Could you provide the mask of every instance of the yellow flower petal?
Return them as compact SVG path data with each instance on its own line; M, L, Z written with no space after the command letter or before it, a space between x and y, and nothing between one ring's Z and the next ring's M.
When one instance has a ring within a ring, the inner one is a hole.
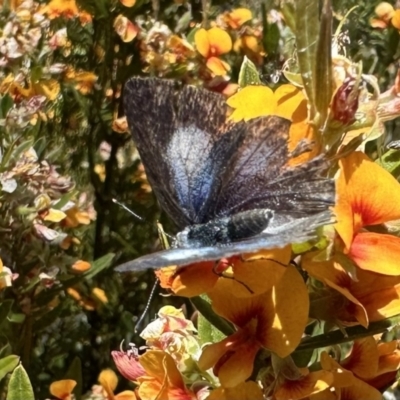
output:
M125 6L126 7L132 7L136 4L136 0L120 0L121 4Z
M48 212L44 218L45 221L55 222L59 222L63 220L66 216L66 215L63 211L55 209L49 209Z
M99 288L93 288L92 290L92 294L99 300L104 304L108 303L108 299L105 293L105 291Z
M275 98L277 103L277 115L290 120L296 122L307 119L307 107L302 107L297 114L293 115L299 108L302 103L306 104L307 101L304 95L300 89L290 84L285 84L278 87L274 93Z
M118 380L117 376L114 371L110 369L106 369L102 371L101 370L100 376L99 374L98 380L101 385L106 392L109 398L113 400L114 396L113 393L118 384Z
M266 250L255 253L250 255L246 254L242 256L243 261L234 262L233 267L235 280L229 283L235 286L233 293L238 297L247 297L256 294L262 294L269 290L278 283L286 271L287 265L289 264L291 255L291 246L289 245L282 249ZM240 285L242 281L247 287ZM251 294L247 288L252 290Z
M277 107L277 102L273 92L268 86L247 86L227 100L227 104L234 109L230 119L236 122L244 119L246 121L258 117L268 115L275 114Z
M229 52L232 48L232 42L231 38L227 32L220 28L214 27L207 31L208 39L210 47L210 52L209 56L218 56Z
M265 305L265 314L274 317L270 328L264 327L263 336L263 345L275 352L279 357L283 358L287 356L296 348L300 341L308 320L309 304L309 298L307 289L303 279L299 272L292 266L288 266L287 270L276 286L272 291L272 302ZM291 290L287 290L290 286Z
M393 5L387 2L381 2L376 6L375 11L376 15L381 19L385 21L388 21L393 16L394 10Z
M136 400L138 399L135 393L135 392L128 390L121 392L118 394L114 396L114 400Z
M207 68L217 76L223 76L227 74L230 70L230 65L216 57L209 57L206 63Z
M33 84L33 87L36 93L44 95L48 100L54 101L57 97L61 90L60 85L57 81L53 79L48 79L50 80L42 80L37 83Z
M199 53L206 59L209 55L210 49L210 45L207 32L205 29L201 28L196 31L194 38L196 48Z
M396 10L395 10L391 20L392 25L397 29L400 30L400 10L398 9Z
M76 271L77 272L84 272L91 268L91 264L89 262L81 260L78 260L71 266L72 270Z
M226 21L232 29L237 29L241 27L244 23L252 19L252 11L246 8L238 8L227 14Z

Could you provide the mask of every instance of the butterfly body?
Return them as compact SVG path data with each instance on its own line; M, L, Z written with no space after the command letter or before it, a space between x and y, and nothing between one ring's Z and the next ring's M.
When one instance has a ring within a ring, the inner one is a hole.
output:
M176 242L174 247L181 248L188 248L223 245L229 243L249 238L260 234L264 232L273 217L272 210L263 209L259 210L251 210L239 213L229 217L224 217L215 219L203 224L190 225L176 235Z
M247 121L234 122L228 118L228 108L222 95L188 86L178 90L173 81L151 78L133 78L128 81L124 90L124 104L129 126L144 166L148 179L161 206L174 222L179 232L171 249L145 256L121 265L118 270L138 270L173 265L185 265L199 261L212 260L265 248L279 247L291 243L304 241L315 236L315 228L331 221L330 206L334 204L335 194L333 181L323 176L327 164L322 156L295 167L289 167L289 161L292 156L287 147L291 121L277 116L266 116Z

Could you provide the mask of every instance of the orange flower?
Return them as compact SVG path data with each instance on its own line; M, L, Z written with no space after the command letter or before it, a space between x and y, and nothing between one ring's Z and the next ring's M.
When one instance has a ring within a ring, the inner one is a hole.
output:
M80 225L80 224L85 225L86 225L90 224L91 220L89 213L85 211L82 211L77 205L73 205L73 206L69 208L65 211L66 217L63 221L64 226L72 228L74 228Z
M42 12L47 14L50 19L54 19L62 16L69 19L79 17L83 24L93 21L91 15L84 11L79 10L75 0L51 0L42 10Z
M285 399L298 400L303 399L310 395L312 399L314 394L323 392L333 384L333 374L330 372L321 370L317 371L309 372L307 368L303 368L298 372L300 372L299 376L284 379L276 388L274 392L274 399L279 400L287 400Z
M324 351L321 355L321 365L323 369L334 373L334 381L331 388L316 394L309 397L310 400L328 400L351 399L358 399L379 400L383 399L381 393L360 379L356 377L349 371L343 368L339 363L334 360Z
M251 381L247 381L240 384L232 388L228 388L220 387L213 390L207 398L207 400L230 400L234 399L247 400L262 400L266 397L264 397L260 387L255 382Z
M400 30L400 10L394 10L393 5L387 2L380 2L375 9L375 12L378 18L371 19L370 23L373 28L377 28L384 29L388 27L390 23L397 29Z
M285 271L285 265L289 264L291 253L291 249L289 245L282 249L266 250L257 253L244 255L240 257L233 257L228 260L221 260L217 266L214 262L202 262L190 265L190 267L178 269L174 268L165 268L156 272L161 282L162 287L171 289L174 293L180 296L191 297L199 295L210 290L221 280L226 280L225 275L235 279L231 282L237 297L247 297L253 294L261 294L268 290L279 281Z
M50 393L58 399L61 400L72 400L72 392L77 384L74 380L66 379L67 380L62 380L54 382L51 384L49 389Z
M133 391L127 390L122 392L118 394L114 394L114 390L116 389L118 383L118 379L115 373L110 369L106 369L101 372L98 378L99 383L103 387L107 400L136 400L138 399L136 395Z
M345 246L344 250L359 267L366 270L388 275L400 275L400 267L398 261L400 257L400 238L389 235L361 231L366 226L377 225L400 218L400 185L392 175L376 164L361 152L355 152L340 161L340 171L337 181L337 188L338 200L335 210L338 222L335 227Z
M228 13L223 17L225 21L231 28L236 30L240 28L243 24L252 19L252 11L246 8L238 8Z
M318 253L309 253L303 256L302 267L312 276L325 283L329 289L316 292L316 298L326 299L321 303L317 302L318 309L312 308L311 316L333 322L340 322L346 325L350 325L358 323L367 328L370 321L376 321L396 315L400 313L400 276L388 276L360 269L355 266L346 270L342 265L343 261L336 256L332 260L321 262L313 260L319 254ZM349 273L350 269L352 275L358 278L354 281Z
M170 355L162 351L152 350L148 350L145 354L139 357L140 364L144 368L146 375L138 378L140 385L138 389L138 393L141 400L167 399L174 400L197 400L196 394L187 388L181 374L177 368L173 359Z
M289 143L289 151L293 151L301 139L305 139L310 141L317 141L314 130L307 120L308 115L306 98L300 89L290 84L281 85L274 93L268 86L247 86L231 97L227 100L227 104L234 109L231 118L235 121L245 120L245 121L262 116L271 115L277 115L291 120L292 122L289 133L290 138ZM305 153L291 160L290 164L294 165L313 158L320 152L318 146L314 146L311 152Z
M66 72L65 77L67 82L70 82L74 84L76 89L84 95L89 94L92 90L94 85L98 78L94 73L86 71L76 71L72 68L69 68Z
M256 296L238 298L233 296L234 291L232 287L233 281L226 279L219 281L217 285L209 294L215 312L231 322L237 327L237 332L218 343L209 345L204 349L199 361L200 368L204 370L213 367L223 387L233 388L247 380L252 373L255 357L261 347L265 347L281 357L285 357L293 351L300 341L308 318L308 309L309 303L307 289L301 276L294 267L288 266L282 277L276 285L264 293Z
M122 41L127 43L132 41L136 37L139 32L139 30L138 26L134 24L127 18L121 14L115 18L113 26L117 34L121 37Z
M380 391L376 389L385 389L387 386L395 381L396 372L400 365L400 353L397 349L397 342L395 341L388 343L377 343L373 337L367 337L355 341L349 354L340 364L334 360L324 351L321 355L320 363L324 370L331 371L334 375L334 381L331 389L310 397L310 400L341 399L347 398L356 399L366 399L377 400L382 398ZM387 379L390 375L391 380Z
M232 41L228 33L220 28L216 27L207 30L202 28L196 31L195 36L195 42L197 50L203 57L207 59L206 66L216 75L225 75L230 69L228 64L218 58L221 55L229 52L232 48Z

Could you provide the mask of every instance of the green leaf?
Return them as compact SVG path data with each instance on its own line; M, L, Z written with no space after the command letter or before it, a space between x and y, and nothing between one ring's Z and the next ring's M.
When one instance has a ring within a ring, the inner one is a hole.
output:
M25 320L26 319L26 315L22 313L11 313L9 317L9 321L13 323L22 324Z
M242 63L240 70L238 79L238 83L241 88L251 85L258 85L262 84L259 74L256 67L254 63L245 56Z
M14 371L11 376L8 387L8 391L7 395L6 400L35 400L33 390L28 376L24 368L20 365L14 369Z
M11 159L18 159L20 155L21 154L33 146L33 139L30 139L26 140L16 147L15 148L16 144L20 139L21 138L17 138L8 148L7 151L4 156L1 164L2 168L7 167L10 160Z
M4 300L0 305L0 326L2 325L8 316L11 310L14 300L8 299L10 300Z
M379 158L376 161L376 163L385 169L392 174L397 175L400 171L400 150L391 149L385 153Z
M316 114L315 97L315 71L317 44L320 24L318 16L319 16L319 0L296 0L294 17L295 16L297 55L300 73L302 77L303 85L309 101L310 111L310 119L313 120Z
M111 266L113 259L116 255L114 253L110 253L93 262L91 268L82 276L87 280L92 278L105 269Z
M10 355L1 359L0 360L0 380L2 380L7 374L12 372L18 365L19 363L20 357L16 355Z
M219 331L219 333L216 332L206 331L207 327L204 326L205 331L204 332L205 337L204 340L206 340L211 337L211 338L216 337L222 338L231 334L234 333L234 329L232 325L227 321L215 313L212 309L210 304L210 300L204 295L202 296L194 297L190 299L193 304L199 312L210 324L213 328ZM201 337L199 332L200 339L203 343L203 338Z
M320 29L317 46L315 76L315 103L318 114L317 126L324 126L327 118L330 102L331 104L333 83L332 70L332 56L331 52L332 34L332 10L330 0L324 0L324 3L321 15Z
M4 119L7 115L8 111L10 110L13 105L13 100L11 96L8 93L6 94L0 98L0 119Z
M82 365L81 361L79 357L75 357L69 367L64 377L64 379L71 379L75 381L76 385L73 391L76 400L80 400L82 396Z
M53 205L52 204L52 208L59 210L61 210L72 198L76 197L76 196L78 192L73 190L71 190L71 191L65 194Z
M227 336L214 326L210 322L201 312L199 312L198 323L198 335L200 339L201 344L210 343L214 343L218 342L222 340ZM200 297L204 304L211 304L209 299L207 295L201 295Z
M278 25L275 23L269 24L267 18L267 12L263 12L263 45L266 52L268 56L274 56L278 53L280 37L280 31Z
M7 343L2 347L0 349L0 358L6 357L12 353L11 347L9 343Z
M400 324L400 314L393 317L370 323L367 329L361 326L357 326L346 328L336 330L312 337L308 337L302 340L301 344L297 348L294 352L307 351L313 349L331 346L356 340L357 339L382 333L395 327Z

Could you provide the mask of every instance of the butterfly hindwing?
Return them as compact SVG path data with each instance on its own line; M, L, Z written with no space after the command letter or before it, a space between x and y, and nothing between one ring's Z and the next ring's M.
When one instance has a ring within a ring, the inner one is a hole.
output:
M125 263L117 267L117 271L121 272L146 270L147 269L155 269L171 265L178 266L183 266L198 262L218 260L222 258L244 253L250 253L262 249L269 249L284 246L291 243L302 243L315 237L315 229L319 226L331 222L331 213L327 211L309 217L307 217L291 220L281 226L271 235L260 235L242 241L236 242L221 246L213 246L194 248L180 248L170 249L147 255Z

